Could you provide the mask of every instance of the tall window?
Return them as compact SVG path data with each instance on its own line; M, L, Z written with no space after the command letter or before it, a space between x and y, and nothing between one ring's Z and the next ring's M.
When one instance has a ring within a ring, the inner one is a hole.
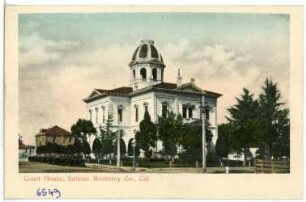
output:
M97 124L98 122L98 108L95 108L96 114L96 120L95 120Z
M193 118L193 108L191 106L188 110L188 118Z
M193 118L193 112L194 106L192 106L189 104L185 105L182 106L183 118Z
M139 118L139 111L138 107L135 107L135 121L138 122Z
M134 80L136 76L136 73L134 69L133 71L133 76Z
M89 110L89 118L91 122L92 120L92 110Z
M146 73L146 69L144 68L142 68L140 72L140 73L142 77L142 79L146 79L147 78Z
M182 110L183 114L183 118L187 118L187 108L184 104Z
M122 108L118 108L118 114L119 122L122 122L123 118L123 109Z
M209 109L205 109L205 117L207 121L208 119L209 121L210 117Z
M152 72L153 80L156 81L157 79L157 69L155 68L153 68Z
M165 117L167 116L168 110L168 103L163 103L162 106L162 116Z
M148 110L148 105L145 105L145 112L149 111Z
M105 123L105 108L106 107L102 106L102 122Z

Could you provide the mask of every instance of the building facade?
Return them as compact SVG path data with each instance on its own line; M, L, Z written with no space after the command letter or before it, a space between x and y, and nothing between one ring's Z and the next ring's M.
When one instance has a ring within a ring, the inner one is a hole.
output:
M94 89L90 95L83 100L86 104L86 118L92 122L97 129L105 127L108 115L112 113L114 130L119 129L123 135L123 139L127 149L129 144L133 139L137 130L139 130L139 123L142 121L145 111L149 112L152 121L156 122L159 116L166 115L167 111L172 111L177 114L181 114L185 122L193 122L201 118L201 99L204 94L208 108L205 112L210 125L210 129L213 135L212 142L212 146L214 146L218 137L217 116L217 100L222 94L202 89L195 84L195 80L191 79L189 83L182 83L182 78L178 69L177 82L175 83L164 82L165 66L162 56L155 46L153 40L143 40L136 49L129 64L130 72L130 82L129 86L121 87L109 90L105 89ZM161 150L163 145L159 141L157 145L157 150Z

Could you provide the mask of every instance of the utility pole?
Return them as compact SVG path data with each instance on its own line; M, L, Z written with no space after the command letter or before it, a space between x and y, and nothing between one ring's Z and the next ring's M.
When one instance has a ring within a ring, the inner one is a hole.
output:
M202 165L203 173L206 173L206 138L205 121L205 97L206 96L202 95L201 111L202 115Z
M118 106L117 115L117 123L118 127L117 134L117 166L119 169L120 165L120 129L119 124L120 122L119 117L120 119L119 115L120 117L119 112L120 108Z

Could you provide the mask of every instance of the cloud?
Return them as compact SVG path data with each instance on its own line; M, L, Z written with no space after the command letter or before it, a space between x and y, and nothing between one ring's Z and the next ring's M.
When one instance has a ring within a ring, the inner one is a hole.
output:
M19 52L19 62L20 68L35 67L61 61L63 60L66 53L80 48L81 44L77 41L56 41L48 39L43 38L36 32L29 35L20 35Z

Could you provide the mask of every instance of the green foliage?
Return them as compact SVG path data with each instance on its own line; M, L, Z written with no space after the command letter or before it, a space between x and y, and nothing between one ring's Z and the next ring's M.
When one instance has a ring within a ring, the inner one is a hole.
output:
M181 145L183 146L184 150L184 151L180 156L184 159L188 161L200 161L202 158L202 131L201 126L197 125L185 124L184 127Z
M159 116L158 119L158 132L159 136L158 138L162 141L163 147L163 154L167 156L170 156L171 158L177 154L177 145L182 143L184 141L183 137L184 133L184 129L183 120L181 116L182 115L177 115L170 111L170 112L167 113L167 116Z
M93 143L93 153L98 154L102 152L102 146L101 141L97 138L96 138Z
M266 79L262 88L262 92L259 96L258 100L253 99L253 95L248 90L244 88L241 98L237 98L237 104L228 109L230 115L228 128L219 128L220 144L223 145L222 141L223 129L228 133L229 150L239 153L244 152L245 158L250 155L249 147L259 147L257 154L260 158L266 158L270 159L272 155L276 157L290 156L290 130L289 109L283 107L284 103L280 102L281 95L276 83L269 79ZM222 153L222 146L218 146L219 153Z
M231 149L235 152L239 154L243 151L245 159L245 163L247 159L247 154L249 154L249 148L255 145L256 141L258 125L259 121L258 116L258 110L259 110L257 101L253 99L253 94L250 94L249 90L243 87L243 93L240 98L236 98L237 104L233 106L228 109L231 117L228 119L233 131L230 135L230 140L232 148Z
M126 148L125 143L123 139L120 139L120 155L123 156L126 154ZM117 142L119 141L115 140L114 144L114 148L113 146L114 150L113 151L116 156L117 154Z
M145 155L146 157L150 157L150 147L155 147L156 145L157 137L156 132L156 128L155 124L151 121L151 118L147 110L144 115L144 119L140 122L139 131L137 131L135 136L137 145L138 145L139 149L141 149L145 151Z
M84 154L89 155L91 152L90 146L88 142L86 141L84 142L83 143L84 147L83 150Z
M78 137L82 137L84 139L86 134L90 134L95 133L97 132L93 125L93 123L91 121L83 119L79 119L76 123L77 124L73 124L71 128L71 132L74 136Z
M116 138L116 132L113 132L112 129L113 120L113 116L112 114L108 114L108 117L106 121L106 126L105 128L101 128L100 131L101 136L100 137L102 146L102 150L101 151L103 155L109 155L113 152L114 146L114 141Z
M219 125L218 130L218 138L216 144L216 155L220 158L227 158L228 155L230 151L229 138L229 136L232 136L232 132L233 130L230 124L226 123L228 124L223 124Z
M260 121L261 127L260 127L258 139L260 148L265 151L266 158L271 158L272 155L276 157L289 156L290 150L290 130L289 109L281 109L284 103L280 102L281 96L277 84L272 81L273 80L266 79L264 85L262 88L263 92L259 95L260 117Z
M133 150L132 141L129 141L128 148L128 154L129 156L133 156ZM135 156L139 156L140 155L140 151L138 146L136 143L135 148Z

